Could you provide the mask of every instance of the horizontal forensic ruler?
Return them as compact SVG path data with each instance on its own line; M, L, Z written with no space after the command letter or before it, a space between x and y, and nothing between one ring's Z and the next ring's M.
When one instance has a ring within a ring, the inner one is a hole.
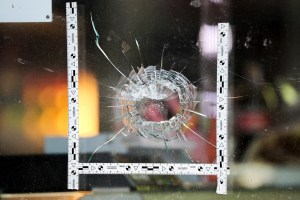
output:
M218 164L189 164L167 163L78 163L77 168L79 174L137 174L160 175L217 175L219 170Z

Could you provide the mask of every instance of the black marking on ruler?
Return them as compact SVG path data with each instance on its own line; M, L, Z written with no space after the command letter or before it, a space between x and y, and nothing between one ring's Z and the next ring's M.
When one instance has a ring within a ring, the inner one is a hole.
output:
M73 3L72 2L68 3L71 4L69 6L71 9L71 13L74 14L75 12L75 8L73 7Z
M224 167L222 166L224 165L222 165L224 160L224 156L222 154L222 150L219 150L220 155L221 159L220 164L220 168Z
M223 78L222 74L221 76L220 74L220 80L221 84L220 89L220 93L223 93L224 88L225 84Z
M85 170L89 169L89 166L81 166L83 167L79 167L78 170Z
M73 160L76 160L76 142L73 142L73 146L72 151L71 151L73 156Z
M160 169L159 168L159 166L142 166L142 170L146 170L151 171Z
M73 88L77 87L76 86L76 72L77 71L73 70L72 71L71 79Z

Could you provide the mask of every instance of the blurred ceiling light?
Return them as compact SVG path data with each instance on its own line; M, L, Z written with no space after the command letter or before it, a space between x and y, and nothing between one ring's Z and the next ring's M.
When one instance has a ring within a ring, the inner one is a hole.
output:
M212 58L217 56L217 48L218 26L216 25L211 25L203 24L200 28L199 35L200 53L205 57ZM228 51L230 52L232 48L232 31L230 27L229 31L228 42Z

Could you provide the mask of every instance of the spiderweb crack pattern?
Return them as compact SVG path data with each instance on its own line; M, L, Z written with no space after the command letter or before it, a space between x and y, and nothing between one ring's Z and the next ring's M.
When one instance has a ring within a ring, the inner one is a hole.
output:
M149 66L146 68L140 68L138 72L132 71L128 77L122 77L116 86L117 92L116 97L117 105L122 106L122 121L127 130L131 132L137 132L144 137L152 139L156 139L168 141L175 139L180 131L182 124L186 123L192 114L188 110L194 110L195 106L196 92L196 88L185 76L178 72L172 70L168 71L163 69L157 69L156 66ZM174 110L174 101L176 109Z

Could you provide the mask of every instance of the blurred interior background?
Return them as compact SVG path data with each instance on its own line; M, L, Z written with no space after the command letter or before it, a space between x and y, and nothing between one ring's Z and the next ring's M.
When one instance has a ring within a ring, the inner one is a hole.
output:
M90 17L92 15L100 37L99 43L111 59L125 74L129 74L132 66L136 68L143 62L144 66L154 65L160 66L162 51L165 45L163 68L167 70L171 69L181 72L197 87L199 102L196 110L205 114L206 118L193 117L189 122L190 127L211 142L215 143L216 67L217 22L230 22L230 89L229 130L230 190L235 192L251 188L258 196L261 188L273 191L285 191L283 198L291 197L295 199L300 183L300 18L300 0L281 1L277 0L265 1L251 0L159 0L155 1L137 0L103 0L101 1L78 1L79 44L80 132L82 145L81 160L86 161L91 152L114 135L122 126L122 122L114 119L123 114L117 109L109 106L114 106L113 93L107 86L116 86L121 75L114 69L97 48L95 44L95 34L92 28ZM26 184L25 176L31 182L42 179L31 174L33 170L46 166L54 173L57 166L61 166L61 174L67 175L66 162L63 157L67 152L66 140L68 129L66 37L65 1L53 0L53 21L49 23L0 23L0 136L1 182L0 188L4 193L62 191L66 189L66 177L56 181L59 186L39 187L33 183L26 188L10 182L18 182ZM150 141L135 135L121 138L102 148L94 158L94 162L190 162L215 163L215 149L186 131L187 138L191 141L195 141L189 151L191 158L187 160L184 148L173 141L170 145L170 151L166 151L163 142ZM216 177L170 176L136 176L122 177L102 176L101 183L93 177L82 178L81 185L84 190L107 187L109 180L118 184L124 179L123 187L145 192L158 191L197 191L209 190L215 186ZM30 169L18 175L8 163ZM135 39L139 41L141 52L141 58L136 48ZM50 162L47 156L55 156L59 157Z

